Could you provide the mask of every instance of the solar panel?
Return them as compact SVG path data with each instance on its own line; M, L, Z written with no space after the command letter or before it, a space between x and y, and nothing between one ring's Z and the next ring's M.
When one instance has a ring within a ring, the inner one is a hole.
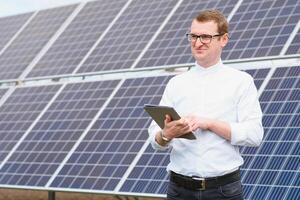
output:
M60 36L47 52L35 66L28 76L29 77L45 76L67 74L71 74L75 69L79 63L98 39L124 5L126 1L124 0L117 0L105 1L88 2L85 6L67 28Z
M299 198L300 193L295 190L299 190L300 182L299 184L300 152L299 153L300 145L300 95L300 66L292 67L277 68L261 96L260 100L264 114L263 119L263 125L265 129L265 136L262 145L258 148L248 148L243 151L243 156L246 162L242 168L242 180L244 184L244 192L247 199L297 199L296 196Z
M299 30L292 41L288 48L286 53L287 55L296 54L300 54L300 30ZM300 6L300 5L296 5L299 6ZM298 10L300 9L299 7Z
M173 0L167 0L163 1L159 0L148 1L140 0L134 0L116 22L109 32L97 46L79 70L78 73L123 69L130 68L136 59L171 11L177 1Z
M261 69L256 69L246 70L246 72L250 74L254 79L254 83L255 83L257 89L259 89L263 82L267 76L270 70L270 68L265 68Z
M143 110L143 105L149 103L158 104L166 83L170 77L162 76L154 77L132 79L128 79L123 83L118 91L111 100L81 143L64 166L50 187L61 188L84 189L93 190L110 191L114 190L126 171L140 151L148 137L147 129L150 124L150 118Z
M3 97L7 90L8 89L5 89L1 88L0 91L0 99Z
M168 175L166 171L167 164L169 163L169 155L170 151L156 151L152 149L151 145L148 146L126 180L120 190L121 192L142 193L152 194L154 195L161 194L166 194L168 182ZM255 81L257 80L261 80L263 76L267 73L268 69L258 69L256 70L246 70L246 72L250 73L253 77Z
M78 83L68 84L61 92L45 113L41 117L26 137L0 170L0 185L37 186L44 186L76 142L80 136L85 130L116 86L119 81L115 80L110 81ZM27 101L35 102L36 98L32 98ZM23 99L18 100L22 101Z
M17 32L28 19L32 14L33 13L26 13L28 14L23 14L19 15L6 17L0 18L0 52L4 47L9 41Z
M237 4L238 0L230 0L226 1L218 0L187 0L182 2L182 3L168 22L164 28L155 40L137 65L137 68L145 67L158 66L191 63L195 61L191 55L189 43L185 35L189 30L191 23L192 19L197 15L199 11L206 9L210 9L214 8L218 9L228 16L236 4Z
M44 46L71 13L74 10L75 6L68 6L48 10L44 10L38 13L22 32L4 52L0 57L0 80L11 79L16 79L30 63L36 55Z
M141 193L154 194L152 195L162 194L166 194L168 183L168 175L166 171L166 168L169 162L169 155L170 151L155 151L149 144L147 148L143 153L141 157L138 162L133 169L120 190L122 192Z
M223 57L225 59L238 59L279 55L289 36L298 22L300 17L299 8L300 0L294 0L285 1L279 0L266 0L262 1L258 0L253 0L249 1L243 1L239 8L233 17L230 22L230 41L224 50Z
M0 165L16 144L35 120L51 99L58 90L60 86L42 86L40 87L31 87L17 88L9 97L4 103L1 107L0 112L0 139ZM4 91L5 90L1 90L1 96Z

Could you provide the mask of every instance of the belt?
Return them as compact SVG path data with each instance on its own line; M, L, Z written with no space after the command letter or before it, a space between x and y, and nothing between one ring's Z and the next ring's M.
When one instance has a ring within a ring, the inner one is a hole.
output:
M238 168L238 170L222 176L206 178L191 177L178 174L172 171L171 172L170 176L170 180L178 185L187 189L196 190L203 190L211 188L216 188L220 186L224 185L240 180L240 171Z

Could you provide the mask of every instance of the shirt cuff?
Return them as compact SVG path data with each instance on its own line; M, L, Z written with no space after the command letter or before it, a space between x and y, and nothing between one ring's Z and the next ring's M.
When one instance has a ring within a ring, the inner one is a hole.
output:
M159 150L165 150L169 148L169 144L171 143L168 143L164 146L162 146L158 143L157 142L155 138L156 136L156 134L152 134L150 138L150 142L153 148ZM171 140L170 142L172 142Z
M240 123L230 123L231 131L231 144L234 145L244 145L245 142L247 138L247 135L245 133L242 129L242 127L238 124Z

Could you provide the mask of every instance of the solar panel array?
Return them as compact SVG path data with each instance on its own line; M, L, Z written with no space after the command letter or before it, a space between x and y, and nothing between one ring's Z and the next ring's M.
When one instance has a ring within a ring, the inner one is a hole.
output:
M36 55L45 45L71 13L74 10L75 6L64 7L55 9L51 9L43 11L37 14L25 28L4 52L0 56L0 80L11 79L17 79L26 68L32 61Z
M294 0L285 1L279 0L270 0L260 1L243 1L239 8L230 21L230 27L232 34L230 34L230 41L222 55L224 59L237 59L259 57L280 55L282 49L299 20L300 16L299 9L300 11L300 0Z
M0 133L1 137L0 144L0 160L1 164L14 147L25 134L31 125L36 119L41 112L58 90L58 86L42 86L40 87L33 87L17 88L1 106L0 113L0 127L1 125Z
M77 66L112 21L124 5L126 0L113 0L111 1L101 1L89 2L80 12L47 52L40 60L29 74L28 77L33 77L66 74L71 74L75 70Z
M21 28L31 15L31 13L27 14L17 15L16 16L0 18L0 49L1 51L10 40L18 31Z
M84 63L78 72L91 72L109 70L113 70L130 68L141 52L155 33L172 9L177 1L173 0L167 0L163 1L159 0L148 1L140 0L134 0L120 17L103 39L94 50L87 60Z
M265 129L265 136L263 144L258 148L250 148L244 149L243 154L245 161L242 172L242 180L244 184L245 196L250 199L298 199L300 196L299 190L300 148L300 93L300 66L287 68L278 68L272 76L260 98L261 103L264 115L263 121L263 125Z
M151 120L143 110L143 104L158 104L168 80L180 71L151 74L154 67L190 66L194 62L184 34L189 31L191 19L202 9L217 8L227 16L230 22L230 42L224 50L223 59L227 61L239 59L245 63L249 59L267 59L271 56L293 56L299 59L300 46L299 42L300 0L253 0L247 1L231 0L227 1L217 0L157 0L151 1L99 0L9 17L0 18L0 75L1 83L20 78L26 84L0 88L0 187L51 190L62 190L127 195L164 197L167 189L168 175L166 168L169 161L169 151L154 151L149 143L147 129ZM260 100L264 115L265 139L259 148L240 147L245 162L241 169L246 199L300 199L300 159L299 145L300 135L300 66L274 66L270 62L266 65L253 68L243 69L254 77L255 84L260 92ZM72 76L69 80L53 83L39 81L30 85L32 78L58 77L62 75ZM78 81L75 76L83 73L85 78L105 71L109 76L98 76L98 78ZM127 74L115 73L126 70ZM136 71L143 72L135 75Z
M109 96L116 85L117 81L110 81L111 83L102 82L82 83L84 84L76 83L67 85L59 94L49 108L41 117L7 161L0 170L0 184L7 184L33 186L44 186L79 138L83 131L86 129L90 122ZM34 98L27 98L28 101L33 103L40 98L32 97ZM21 103L25 99L18 98ZM21 91L27 93L27 91Z

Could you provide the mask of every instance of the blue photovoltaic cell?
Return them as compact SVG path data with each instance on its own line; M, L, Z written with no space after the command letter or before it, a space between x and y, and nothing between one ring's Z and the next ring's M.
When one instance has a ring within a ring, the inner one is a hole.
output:
M298 32L295 36L288 48L286 53L284 53L288 55L291 54L300 54L300 28ZM298 10L300 9L300 5L295 5L299 7ZM298 18L300 18L299 16Z
M74 10L75 6L66 6L68 7L63 7L40 11L32 20L26 27L22 32L4 52L0 57L0 79L14 79L18 78L25 69L30 63L37 54L45 45L58 29L71 13Z
M138 152L140 152L148 137L147 129L150 123L150 118L143 109L144 104L158 104L166 84L170 77L162 76L154 77L131 79L127 79L122 85L101 114L91 129L52 183L50 187L96 190L114 190L128 168L132 163Z
M123 69L130 68L141 52L146 46L150 39L151 39L175 5L177 1L173 0L153 0L149 1L141 0L134 0L116 22L81 67L78 72L78 73Z
M168 182L168 175L166 171L166 167L169 162L169 157L170 151L155 151L149 144L147 148L134 168L131 172L128 178L127 178L120 191L125 192L139 193L162 194L166 194Z
M128 177L122 187L120 191L125 192L139 193L162 194L166 194L168 182L168 175L166 171L166 167L169 162L169 151L156 151L149 145ZM265 76L268 73L269 69L259 69L255 70L245 70L253 76L254 80L262 80Z
M20 145L8 160L0 171L0 184L5 185L34 186L44 186L64 159L80 136L85 130L114 89L119 81L113 80L111 81L98 82L78 83L68 84L62 91L48 109L42 116Z
M25 14L20 14L20 15L4 17L0 18L0 51L2 50L7 43L19 30L29 18L32 14L33 13L29 13Z
M167 23L164 28L152 44L140 61L137 66L138 68L145 67L158 66L190 63L195 62L193 58L190 51L190 46L188 41L185 34L189 31L192 20L198 13L200 11L206 9L211 9L215 8L221 10L227 17L239 0L229 0L225 1L219 0L184 0Z
M3 97L7 90L8 89L0 89L0 99Z
M259 89L261 85L265 79L268 74L270 70L269 68L265 68L263 69L256 69L246 70L246 72L250 74L254 79L254 83L255 83L257 89Z
M288 38L298 22L300 18L300 14L299 10L300 0L291 0L287 1L277 0L250 0L248 1L243 1L234 15L229 24L230 24L230 40L223 52L222 57L227 60L256 57L273 56L279 55Z
M60 86L43 86L39 87L31 87L17 88L9 97L0 108L0 139L0 165L2 162L15 145L24 134L31 125L36 119L40 113L45 107L58 90ZM2 94L3 90L0 90Z
M277 68L262 94L260 100L264 114L263 119L263 125L265 129L265 136L263 142L259 148L248 147L243 149L242 154L245 159L245 163L242 167L242 180L245 186L244 189L246 199L273 199L288 200L292 196L299 196L299 190L295 195L295 190L299 189L300 183L296 181L299 177L300 159L300 101L300 66L295 67L289 67Z
M103 0L88 2L85 6L62 34L51 47L48 51L35 66L28 76L29 77L45 76L67 74L71 74L75 69L79 63L98 39L115 17L124 5L126 1L124 0L113 0L109 1Z

